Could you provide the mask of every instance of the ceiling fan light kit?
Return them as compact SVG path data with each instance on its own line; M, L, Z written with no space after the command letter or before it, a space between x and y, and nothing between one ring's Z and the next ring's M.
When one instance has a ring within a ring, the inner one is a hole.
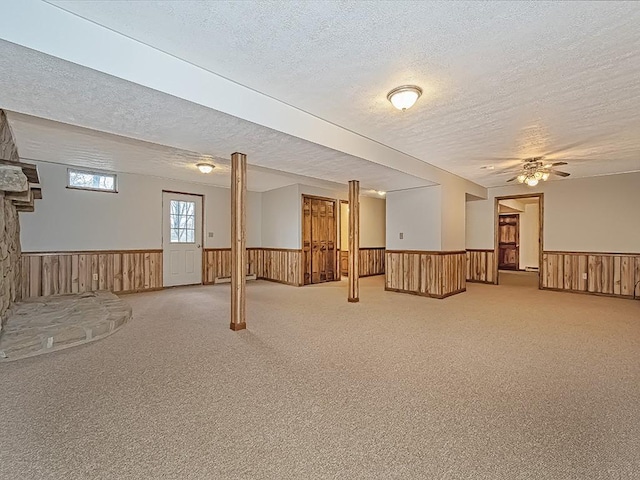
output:
M552 174L564 177L571 175L568 173L554 170L554 166L566 165L566 162L556 162L549 164L545 164L542 157L536 157L524 161L521 173L506 181L509 182L516 180L521 184L525 184L531 187L537 186L540 181L547 181Z

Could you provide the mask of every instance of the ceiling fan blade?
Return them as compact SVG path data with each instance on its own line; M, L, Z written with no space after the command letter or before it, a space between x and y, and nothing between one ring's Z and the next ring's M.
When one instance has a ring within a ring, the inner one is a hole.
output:
M507 182L511 182L517 179L518 177L519 176L515 176L507 180L505 181Z
M570 176L570 173L560 171L552 170L551 169L550 173L556 175L563 177L567 177Z
M550 165L552 167L564 165L568 165L568 163L564 161L557 161L559 162L555 162Z

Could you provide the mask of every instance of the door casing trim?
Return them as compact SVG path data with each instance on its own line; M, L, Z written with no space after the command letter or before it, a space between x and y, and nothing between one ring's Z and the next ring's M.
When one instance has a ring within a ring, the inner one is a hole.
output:
M499 244L498 240L499 230L499 201L511 199L534 198L538 198L539 206L539 227L538 231L539 243L539 256L538 289L542 289L543 257L544 233L544 193L540 192L536 193L501 196L494 197L494 276L496 285L499 284Z

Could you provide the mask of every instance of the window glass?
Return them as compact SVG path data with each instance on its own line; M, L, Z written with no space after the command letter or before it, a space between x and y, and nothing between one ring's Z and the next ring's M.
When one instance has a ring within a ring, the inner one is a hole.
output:
M195 243L195 202L170 200L170 226L171 243Z
M70 169L68 171L68 187L81 189L103 191L116 192L116 174L97 173L78 170Z

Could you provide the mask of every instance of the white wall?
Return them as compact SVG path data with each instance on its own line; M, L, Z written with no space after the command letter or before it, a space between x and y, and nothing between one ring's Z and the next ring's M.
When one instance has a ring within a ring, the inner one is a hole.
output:
M348 251L349 243L348 244L349 234L349 224L348 220L349 212L349 207L347 203L340 203L340 233L339 246L341 250Z
M301 199L299 193L299 186L295 184L262 193L262 234L261 238L263 247L297 249L301 248Z
M162 249L162 189L204 195L204 248L230 248L230 193L229 189L135 174L118 174L118 194L67 189L67 166L37 162L44 198L37 201L35 212L21 214L21 238L23 251L64 251L83 250ZM247 246L261 247L261 193L247 192ZM208 232L213 232L213 238L208 238Z
M432 186L400 191L388 192L386 199L386 245L388 250L441 250L442 241L441 202L441 186ZM399 238L399 233L403 233L403 239Z
M522 270L528 267L539 267L539 207L537 202L533 204L525 204L523 212L519 214L520 218L520 229L519 268Z
M364 248L385 247L386 243L386 200L378 198L360 196L360 247Z
M519 185L489 189L489 199L467 202L466 241L466 248L494 249L494 197L499 196L544 192L544 249L550 251L619 252L640 253L640 172L632 173L589 178L556 180L542 183L535 188Z
M306 185L296 184L262 193L262 247L301 249L302 225L302 194L310 195L334 199L338 201L348 199L348 190L330 190ZM385 199L360 196L361 233L360 247L385 247ZM339 208L335 213L338 217L338 233L342 225ZM342 236L338 234L338 248L342 248Z
M445 251L456 251L465 250L465 229L466 207L466 195L465 190L462 185L454 184L441 187L442 230L441 233L442 236L441 249Z
M466 196L464 188L459 185L453 184L445 186L434 186L387 193L387 249L394 250L459 251L465 249L465 234ZM403 232L403 239L398 238Z
M360 199L360 248L368 248L385 247L386 231L386 203L385 199L361 196ZM339 248L344 251L348 251L348 240L349 236L348 227L349 205L345 203L340 203L340 208L339 229L340 233L339 240Z

